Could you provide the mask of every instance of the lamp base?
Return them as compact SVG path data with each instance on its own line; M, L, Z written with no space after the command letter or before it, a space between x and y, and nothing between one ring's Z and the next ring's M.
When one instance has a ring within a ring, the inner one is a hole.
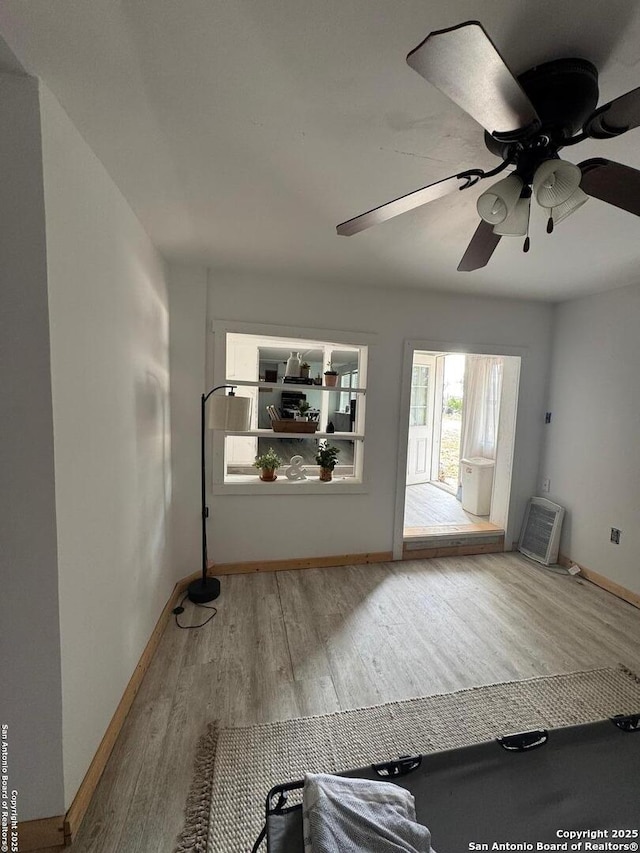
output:
M188 587L188 596L189 600L195 603L203 603L211 601L217 598L220 594L220 581L216 578L210 576L205 578L199 578L191 582Z

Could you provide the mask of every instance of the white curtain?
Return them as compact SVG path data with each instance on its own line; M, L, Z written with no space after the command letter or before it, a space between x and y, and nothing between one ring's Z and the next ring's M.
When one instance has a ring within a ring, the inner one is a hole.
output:
M503 361L502 357L479 355L466 355L465 366L460 452L461 458L478 457L496 459L499 413L502 383Z

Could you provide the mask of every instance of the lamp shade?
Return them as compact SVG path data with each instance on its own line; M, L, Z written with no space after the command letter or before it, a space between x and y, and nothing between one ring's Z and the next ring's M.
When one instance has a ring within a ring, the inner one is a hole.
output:
M558 223L569 216L585 203L589 200L589 196L584 193L579 187L565 202L553 208L551 213L554 223Z
M477 211L481 218L489 224L496 225L503 222L515 206L520 196L523 186L523 181L518 175L512 174L499 181L479 196L477 203Z
M493 231L496 234L502 236L526 236L528 232L531 199L530 196L525 198L521 198L517 201L515 206L504 221L494 226Z
M537 201L542 207L551 208L557 207L567 201L579 187L582 173L579 167L574 164L557 159L551 159L542 162L536 171L533 180L533 191Z
M250 398L231 395L214 395L209 402L209 418L208 425L210 429L236 431L244 431L250 429L251 402Z

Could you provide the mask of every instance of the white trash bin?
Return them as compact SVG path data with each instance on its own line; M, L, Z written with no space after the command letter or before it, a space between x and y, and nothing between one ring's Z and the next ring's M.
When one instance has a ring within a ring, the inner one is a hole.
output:
M492 490L495 460L480 457L461 458L462 502L462 506L464 510L478 516L490 515Z

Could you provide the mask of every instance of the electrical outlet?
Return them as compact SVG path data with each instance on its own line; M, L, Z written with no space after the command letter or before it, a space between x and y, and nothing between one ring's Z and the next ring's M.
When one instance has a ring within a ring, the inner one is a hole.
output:
M542 491L546 493L550 493L550 480L549 478L545 478L542 482Z
M611 527L610 541L615 544L620 544L621 530Z
M552 413L550 412L546 412L545 415L545 424L549 424L551 423Z

